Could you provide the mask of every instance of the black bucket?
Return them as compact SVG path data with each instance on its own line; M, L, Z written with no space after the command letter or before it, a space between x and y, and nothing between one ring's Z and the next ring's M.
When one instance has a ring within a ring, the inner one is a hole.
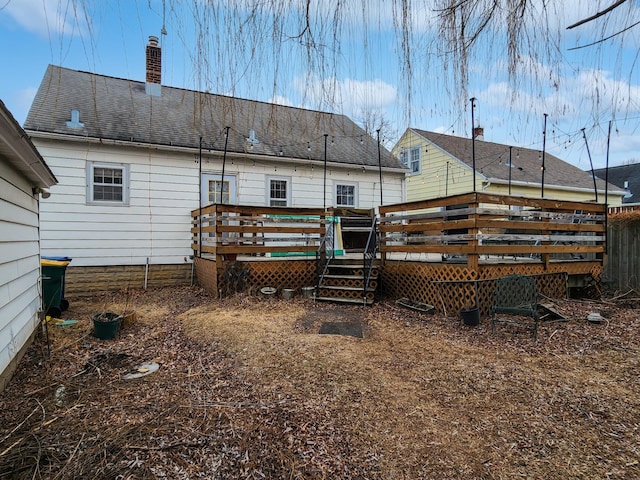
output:
M468 326L476 326L480 324L480 319L479 308L475 307L470 309L463 309L460 313L463 323Z
M100 339L107 340L116 338L117 334L119 330L122 318L119 314L108 312L93 315L94 331L94 336Z

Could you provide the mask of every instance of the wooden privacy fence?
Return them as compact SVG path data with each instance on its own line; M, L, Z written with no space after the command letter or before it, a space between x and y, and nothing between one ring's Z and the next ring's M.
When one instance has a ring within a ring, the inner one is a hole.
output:
M477 271L480 256L511 256L529 261L536 260L547 265L554 258L584 259L588 256L602 260L606 247L605 206L601 204L527 198L479 193L471 193L449 197L380 207L381 253L386 254L395 252L408 253L436 253L446 255L465 255L468 267Z
M604 273L605 279L612 288L640 290L640 213L638 216L630 217L621 216L611 218L608 227L608 252L606 265Z
M233 256L238 254L259 256L264 255L307 254L314 255L326 231L326 224L333 221L333 216L323 209L268 207L214 204L192 211L192 248L196 256Z

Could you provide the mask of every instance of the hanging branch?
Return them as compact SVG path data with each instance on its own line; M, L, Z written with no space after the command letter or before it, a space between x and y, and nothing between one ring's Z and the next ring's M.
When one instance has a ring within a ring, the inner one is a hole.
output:
M587 23L602 16L606 14L625 3L628 0L617 0L614 4L607 8L589 17L579 21L567 27L567 29L572 29L585 23Z

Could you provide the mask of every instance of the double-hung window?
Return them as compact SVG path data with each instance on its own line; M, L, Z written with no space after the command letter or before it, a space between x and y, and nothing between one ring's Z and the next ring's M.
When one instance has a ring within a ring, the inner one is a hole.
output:
M357 207L357 186L354 184L342 184L338 183L336 186L336 205L344 207Z
M89 162L87 169L87 202L98 204L115 204L128 205L129 201L129 166L125 164L105 163Z
M415 174L420 173L421 169L421 147L410 147L412 148L402 149L400 155L401 160L406 166L410 168L410 173Z
M287 207L290 203L290 180L287 178L280 178L282 177L274 178L273 177L268 179L268 206Z

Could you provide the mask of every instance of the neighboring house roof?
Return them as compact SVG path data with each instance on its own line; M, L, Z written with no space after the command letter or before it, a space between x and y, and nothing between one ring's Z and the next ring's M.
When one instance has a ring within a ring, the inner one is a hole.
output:
M57 183L56 178L43 159L33 144L28 136L18 123L2 101L0 101L0 159L5 162L24 175L34 187L47 188Z
M623 189L627 192L622 201L624 203L640 203L640 163L625 165L610 167L607 175L606 169L595 169L594 172L597 177L604 180L606 176L610 184L613 184ZM625 188L625 182L628 182L627 188Z
M346 116L177 88L162 86L160 96L147 95L144 82L98 75L50 65L39 88L25 123L26 130L100 139L158 145L198 148L202 136L204 149L223 151L225 146L225 128L230 127L227 151L240 153L309 160L324 161L326 139L326 161L355 165L378 166L378 143L361 128ZM382 167L405 170L405 166L381 145L380 156ZM248 142L252 130L257 142ZM77 110L79 117L72 118L71 110Z
M475 139L476 172L490 181L509 182L509 146ZM545 186L585 189L594 189L594 183L590 173L584 171L548 153L545 153ZM511 182L541 185L541 151L519 147L512 147L511 164ZM471 139L415 129L413 131L460 161L471 167L473 163ZM597 180L598 190L605 190L605 181ZM610 190L621 192L610 183Z

